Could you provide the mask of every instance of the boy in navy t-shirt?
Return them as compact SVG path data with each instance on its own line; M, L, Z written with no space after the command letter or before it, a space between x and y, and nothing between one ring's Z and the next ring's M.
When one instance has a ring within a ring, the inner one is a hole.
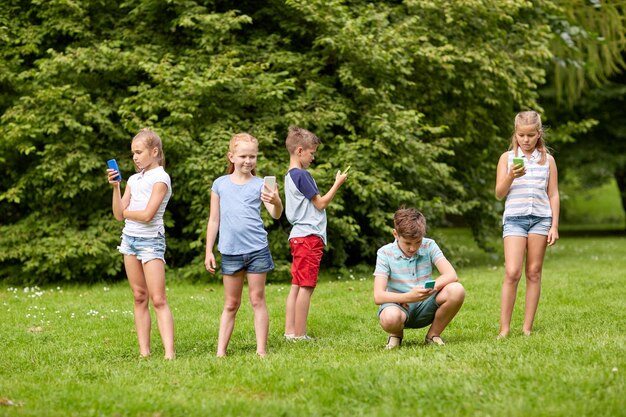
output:
M316 149L322 141L309 130L291 126L285 143L290 156L289 170L285 178L285 212L288 220L293 226L289 238L293 261L291 270L292 278L292 285L286 305L285 339L311 341L313 339L306 334L307 320L311 297L316 285L324 246L327 242L326 230L327 222L325 209L330 203L347 177L346 173L337 172L333 187L322 197L311 174L306 170L314 160Z

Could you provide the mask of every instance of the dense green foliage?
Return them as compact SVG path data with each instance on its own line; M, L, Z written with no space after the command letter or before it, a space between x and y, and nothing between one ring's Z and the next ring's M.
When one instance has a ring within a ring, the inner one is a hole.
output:
M525 2L502 0L372 2L364 1L250 1L132 0L121 2L90 0L44 2L5 0L0 11L0 212L0 276L28 282L61 279L88 281L120 275L121 263L115 249L121 228L110 213L110 188L105 179L105 160L116 157L126 178L131 174L130 139L139 128L149 125L162 136L174 193L167 212L168 265L185 268L187 276L200 276L211 182L224 172L227 141L234 132L248 131L260 139L259 175L285 175L288 156L283 144L288 125L296 124L314 131L324 141L312 171L323 193L330 185L336 171L351 163L351 177L329 209L329 253L324 262L335 266L371 260L377 248L389 239L390 216L400 204L418 206L435 226L454 216L465 219L481 242L498 217L492 192L496 157L507 148L513 114L523 108L537 108L538 87L543 83L553 37L549 23L559 9L550 1ZM272 222L266 217L274 257L283 264L288 260L287 221Z
M454 231L454 247L465 245L467 254L472 256L472 267L457 269L467 292L465 304L443 335L447 343L442 349L423 345L426 329L407 331L400 351L384 351L386 336L377 323L370 273L347 272L338 279L324 275L313 299L308 330L319 339L311 344L288 343L282 339L285 301L289 288L284 284L268 284L266 291L271 324L267 358L256 358L252 311L247 300L241 304L227 358L215 358L220 313L223 305L223 287L215 283L193 285L175 280L169 282L168 298L176 324L177 360L164 362L161 342L153 320L153 357L140 360L132 316L132 297L127 284L82 286L65 284L27 289L0 285L2 355L0 359L0 416L14 417L39 416L165 416L311 416L518 417L625 416L626 360L623 337L626 332L625 286L616 284L615 271L626 270L626 240L622 237L590 238L563 238L546 253L541 298L533 336L521 336L525 285L521 282L513 320L514 330L508 339L498 341L499 296L504 270L501 262L484 261L467 231Z

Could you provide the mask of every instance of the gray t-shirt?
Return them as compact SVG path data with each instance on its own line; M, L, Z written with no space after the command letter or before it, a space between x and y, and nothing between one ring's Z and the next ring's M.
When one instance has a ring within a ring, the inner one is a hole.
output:
M268 246L267 232L264 228L260 212L261 202L261 192L263 185L263 180L255 176L245 184L236 184L232 182L228 174L215 179L211 189L220 197L220 215L218 249L221 254L232 255L239 255L246 254L260 250Z
M309 172L303 169L297 168L292 168L285 177L285 197L286 201L285 208L286 217L293 226L289 236L289 240L296 237L305 237L311 235L316 235L323 239L324 244L328 243L326 234L327 222L326 214L325 210L320 210L315 207L311 200L319 191L313 178Z

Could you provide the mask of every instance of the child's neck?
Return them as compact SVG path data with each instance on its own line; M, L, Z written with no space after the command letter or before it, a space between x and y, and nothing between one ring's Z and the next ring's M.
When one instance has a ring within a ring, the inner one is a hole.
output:
M298 157L296 156L290 156L290 160L289 169L297 168L302 169L304 169Z
M143 168L142 171L146 172L154 169L158 168L160 165L156 163L153 163Z
M240 171L235 170L230 175L231 181L235 182L240 184L248 182L253 176L252 173L249 173L245 174Z

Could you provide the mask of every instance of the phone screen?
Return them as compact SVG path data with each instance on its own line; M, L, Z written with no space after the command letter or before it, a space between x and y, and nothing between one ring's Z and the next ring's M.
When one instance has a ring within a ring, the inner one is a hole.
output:
M264 185L266 185L270 190L274 190L276 186L276 177L274 176L267 176L265 177L264 178Z

